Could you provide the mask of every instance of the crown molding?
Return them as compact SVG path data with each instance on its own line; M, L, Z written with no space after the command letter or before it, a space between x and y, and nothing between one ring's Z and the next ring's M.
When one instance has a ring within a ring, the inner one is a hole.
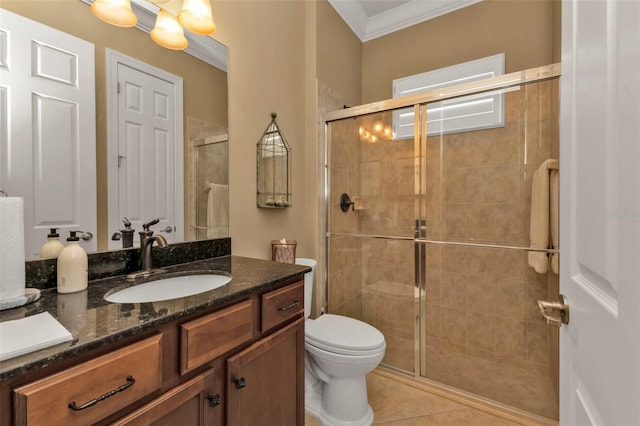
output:
M342 18L363 43L391 33L477 3L483 0L462 0L436 1L414 0L369 18L359 2L346 0L328 0Z
M211 37L193 34L186 30L185 35L188 41L188 47L182 51L195 57L227 73L227 47ZM137 29L148 34L154 27L159 7L149 2L142 0L131 0L132 9L138 18ZM79 0L91 6L94 0Z

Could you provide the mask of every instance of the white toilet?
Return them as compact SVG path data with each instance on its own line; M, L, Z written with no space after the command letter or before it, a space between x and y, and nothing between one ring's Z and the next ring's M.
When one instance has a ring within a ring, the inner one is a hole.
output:
M319 418L324 425L337 426L352 426L371 425L373 421L373 412L368 402L365 375L376 367L382 361L386 347L385 339L381 332L369 324L352 318L330 314L321 315L316 319L309 319L313 286L313 275L316 263L314 259L296 258L296 264L310 266L313 270L305 275L305 401L305 408L307 412Z

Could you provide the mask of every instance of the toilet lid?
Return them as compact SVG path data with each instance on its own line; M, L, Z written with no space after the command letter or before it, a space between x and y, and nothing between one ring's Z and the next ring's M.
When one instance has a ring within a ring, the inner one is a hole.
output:
M310 344L327 350L340 352L343 351L368 351L381 348L385 346L385 340L383 334L378 330L372 326L364 322L351 318L338 315L324 314L314 320L306 321L305 326L305 340Z

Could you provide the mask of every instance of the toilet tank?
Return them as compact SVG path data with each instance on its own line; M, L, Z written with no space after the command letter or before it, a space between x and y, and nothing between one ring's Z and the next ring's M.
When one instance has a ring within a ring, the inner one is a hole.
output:
M305 318L309 317L311 313L311 305L313 293L313 282L316 263L316 260L307 258L296 258L294 262L298 265L308 266L312 268L311 272L305 273L304 280L304 308Z

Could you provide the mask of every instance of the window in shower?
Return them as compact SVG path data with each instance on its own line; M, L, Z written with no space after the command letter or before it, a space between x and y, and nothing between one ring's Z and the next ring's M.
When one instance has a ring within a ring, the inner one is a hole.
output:
M427 131L428 135L451 133L482 129L504 126L503 96L500 92L493 92L467 96L461 99L450 99L440 102L430 103L427 107ZM394 98L426 92L445 87L468 83L497 76L504 74L504 53L495 55L423 73L394 80L393 85L393 94ZM395 139L414 139L414 113L412 107L393 111L393 130Z

